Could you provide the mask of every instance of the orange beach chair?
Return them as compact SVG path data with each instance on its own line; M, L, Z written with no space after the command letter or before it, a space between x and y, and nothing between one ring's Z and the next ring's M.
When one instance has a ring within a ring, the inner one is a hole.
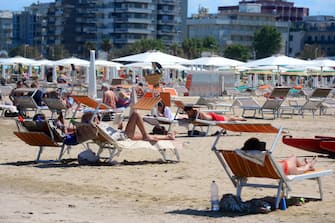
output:
M270 149L266 151L264 159L263 165L251 161L241 156L235 151L217 149L217 144L220 138L221 134L216 137L211 149L216 155L224 170L236 188L236 195L241 197L242 187L249 187L272 188L277 190L275 204L275 208L279 207L280 200L282 195L287 196L291 188L290 182L308 179L316 180L319 188L320 198L322 201L323 195L321 184L321 177L332 174L333 170L317 170L298 175L285 175L282 170L273 157L272 153L281 137L283 130L282 128L277 128L268 123L231 123L228 122L216 124L220 127L229 131L251 133L261 133L276 134L274 140ZM260 178L273 179L264 183L254 182L256 178Z

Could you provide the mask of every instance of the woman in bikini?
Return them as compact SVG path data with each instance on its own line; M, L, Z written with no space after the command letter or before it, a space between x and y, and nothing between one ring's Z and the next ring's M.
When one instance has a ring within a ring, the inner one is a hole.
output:
M288 158L276 161L281 165L283 172L287 175L295 175L302 174L308 171L312 171L314 170L314 166L317 161L317 157L314 157L309 161L305 158L303 162L298 159L295 155L292 155L288 157ZM253 150L266 151L264 142L259 141L259 139L252 137L254 138L249 138L244 144L244 146L240 149L245 151L249 150Z
M212 121L246 121L246 119L241 117L233 116L227 117L229 116L223 116L218 114L214 112L205 113L196 109L191 106L186 106L185 105L184 110L189 118L190 119L194 119L197 117L198 119Z

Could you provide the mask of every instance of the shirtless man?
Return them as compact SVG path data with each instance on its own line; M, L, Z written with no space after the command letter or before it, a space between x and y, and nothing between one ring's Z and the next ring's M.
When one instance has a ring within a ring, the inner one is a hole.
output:
M102 83L103 99L103 103L107 104L109 106L113 109L116 109L116 104L118 99L114 92L111 90L110 89L108 84L104 83L103 85Z

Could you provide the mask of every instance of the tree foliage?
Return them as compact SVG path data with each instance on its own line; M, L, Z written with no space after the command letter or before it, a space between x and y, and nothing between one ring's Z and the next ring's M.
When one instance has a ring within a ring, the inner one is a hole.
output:
M263 26L261 29L255 32L253 41L253 45L256 55L256 59L268 57L273 55L279 53L279 52L281 48L281 33L273 26Z
M224 50L224 57L241 61L246 61L251 58L251 55L250 48L239 44L233 44L226 46Z
M133 54L140 53L152 50L156 50L163 51L165 50L165 47L162 41L163 40L157 39L159 40L151 39L144 39L135 42L127 47L127 54Z
M17 55L28 58L36 59L40 59L40 55L41 55L39 48L29 45L25 44L17 47L13 48L10 50L8 55L11 57L17 56Z
M108 54L112 48L113 45L112 44L110 40L111 39L106 38L104 40L103 38L100 48Z

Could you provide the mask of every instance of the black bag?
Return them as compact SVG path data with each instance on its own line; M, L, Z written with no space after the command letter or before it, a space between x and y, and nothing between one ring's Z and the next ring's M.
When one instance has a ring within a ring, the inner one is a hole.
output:
M6 117L18 117L19 113L17 112L12 112L9 110L5 110L4 115Z
M104 121L109 122L107 121L112 121L114 116L114 112L107 112L102 114L102 119L100 120Z
M157 125L153 127L152 133L155 135L167 135L168 133L164 126Z

